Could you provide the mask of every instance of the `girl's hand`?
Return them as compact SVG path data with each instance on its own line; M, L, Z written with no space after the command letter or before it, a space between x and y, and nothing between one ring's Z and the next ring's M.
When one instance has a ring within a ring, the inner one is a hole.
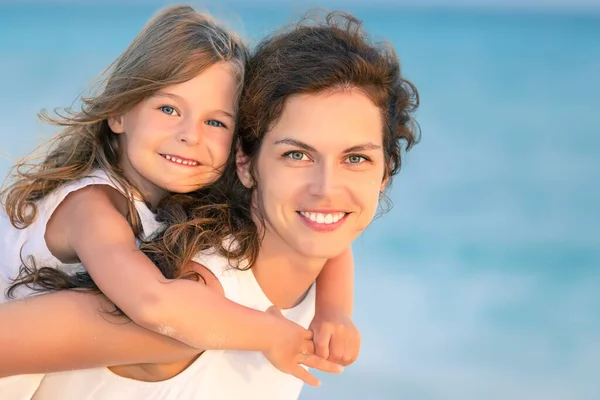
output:
M306 370L303 365L307 367L317 369L324 372L335 373L341 373L343 369L335 363L319 357L315 355L315 347L312 340L313 336L312 332L291 321L287 320L276 307L270 307L266 312L276 317L281 320L280 328L273 331L273 337L270 348L262 353L274 367L283 372L294 376L313 386L319 386L320 382L317 378Z
M358 330L347 314L339 311L328 310L326 311L317 312L309 328L313 333L313 339L315 346L315 354L319 357L338 364L344 366L350 365L357 359L360 348L360 335Z

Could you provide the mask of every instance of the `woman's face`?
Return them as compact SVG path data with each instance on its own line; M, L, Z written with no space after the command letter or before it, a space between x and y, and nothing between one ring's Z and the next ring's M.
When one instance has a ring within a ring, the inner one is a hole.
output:
M382 120L380 111L364 93L357 89L348 89L330 93L291 96L286 102L281 117L273 128L265 135L255 166L255 175L258 182L253 199L264 219L266 228L265 239L284 247L290 251L312 258L331 258L340 254L366 228L373 218L377 208L380 191L384 189L384 155L382 145ZM238 170L242 182L248 186L252 184L246 165Z

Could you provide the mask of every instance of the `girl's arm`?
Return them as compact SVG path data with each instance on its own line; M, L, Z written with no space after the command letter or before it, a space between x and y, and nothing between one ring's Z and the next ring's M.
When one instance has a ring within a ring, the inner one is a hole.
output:
M352 364L358 356L360 345L360 336L358 331L351 319L353 307L354 265L352 250L348 248L345 252L335 258L328 260L317 280L316 303L316 313L309 329L314 332L315 354L320 357L344 365Z
M61 291L0 304L0 377L20 374L43 373L116 365L169 363L190 358L200 351L167 337L154 333L133 323L123 316L116 316L106 313L114 306L105 296L75 291ZM298 364L326 372L337 373L341 372L338 366L312 354L313 345L310 332L287 320L276 310L268 311L285 328L270 332L272 347L265 355L271 363L283 372L293 375L312 385L318 385L318 379ZM214 276L205 274L207 270L193 263L192 268L206 278L206 289L219 293L220 285ZM191 282L199 288L205 284L200 282ZM289 325L293 327L290 334ZM300 336L292 333L299 332Z
M317 313L329 310L343 313L351 318L353 307L354 277L354 263L352 250L350 246L349 248L336 258L329 259L317 279L316 306Z
M279 321L271 315L236 304L195 281L166 279L155 265L138 249L133 232L124 215L127 211L125 199L119 192L107 185L92 185L69 194L53 214L46 233L46 238L57 237L65 238L67 244L83 264L101 291L135 323L154 332L171 337L183 343L200 350L221 348L226 349L264 351L271 345L272 333Z

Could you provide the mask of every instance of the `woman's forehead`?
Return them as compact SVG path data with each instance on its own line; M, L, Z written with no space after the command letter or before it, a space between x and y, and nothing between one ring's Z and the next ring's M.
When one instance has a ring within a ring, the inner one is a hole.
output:
M383 127L380 109L361 91L357 89L340 91L332 93L305 94L293 96L286 101L281 117L268 133L265 139L273 143L285 139L289 139L303 142L312 146L337 144L335 147L348 147L366 143L371 143L377 146L381 146Z

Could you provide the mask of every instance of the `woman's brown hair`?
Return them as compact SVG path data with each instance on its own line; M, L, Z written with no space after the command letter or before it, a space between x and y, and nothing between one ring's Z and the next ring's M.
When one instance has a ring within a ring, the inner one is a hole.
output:
M412 114L418 106L418 93L413 84L403 78L398 57L389 43L373 43L362 29L361 22L347 13L332 12L319 19L304 18L298 23L262 41L252 53L246 71L246 79L240 102L238 129L234 146L247 156L252 166L257 161L264 136L281 116L287 99L294 95L311 94L357 88L365 92L381 111L384 129L382 133L386 166L385 177L389 179L400 170L402 152L411 148L418 140L419 131ZM252 190L243 186L236 174L235 151L231 152L223 177L210 190L210 197L205 192L172 197L162 208L160 217L168 226L161 240L153 243L145 249L158 257L155 261L165 270L170 266L181 268L199 251L212 247L231 260L236 268L251 268L259 251L261 230L257 228L251 206ZM253 175L255 184L260 184L260 177Z

